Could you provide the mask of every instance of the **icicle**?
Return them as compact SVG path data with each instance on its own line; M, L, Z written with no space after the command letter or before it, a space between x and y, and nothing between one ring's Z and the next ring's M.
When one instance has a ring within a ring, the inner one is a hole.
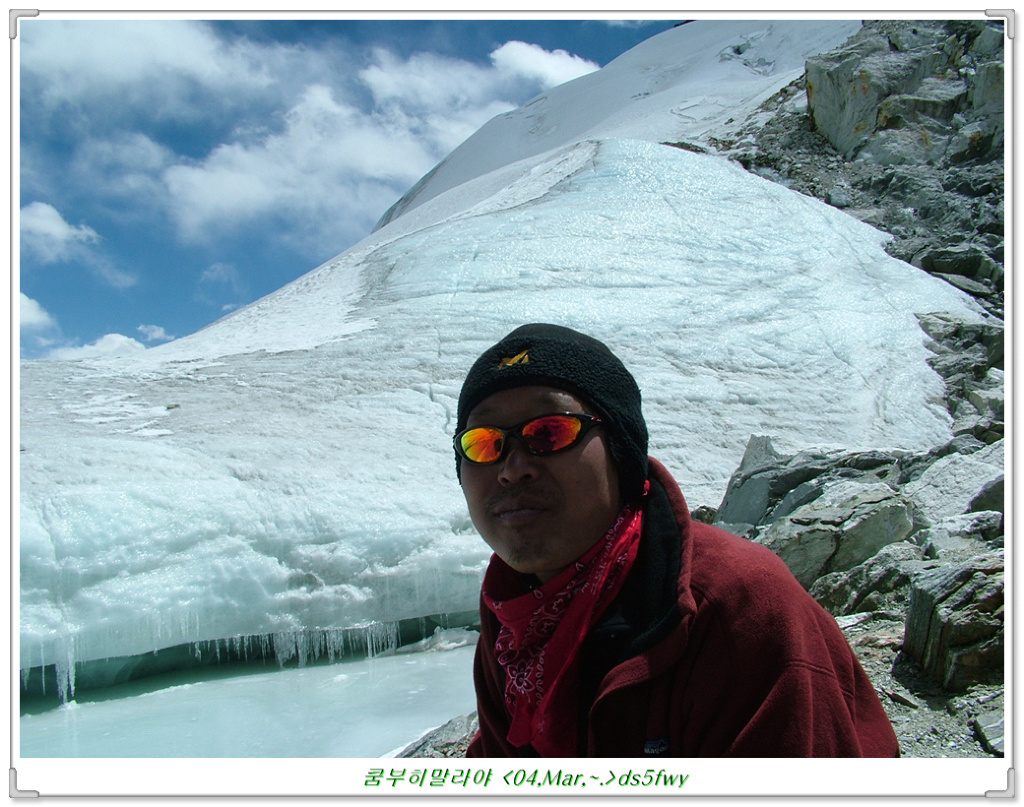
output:
M59 699L63 704L74 697L75 681L75 668L74 653L71 647L72 643L69 639L61 643L64 644L64 653L58 656L58 660L55 664L55 668Z

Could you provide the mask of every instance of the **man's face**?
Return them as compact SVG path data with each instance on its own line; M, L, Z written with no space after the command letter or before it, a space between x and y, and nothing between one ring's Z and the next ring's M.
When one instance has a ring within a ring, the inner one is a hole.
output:
M511 438L504 457L492 465L476 465L461 458L461 481L473 523L486 542L509 566L522 573L531 573L546 582L588 550L611 527L620 509L618 474L607 446L604 428L591 429L576 446L549 457L530 455L516 438ZM467 427L488 425L507 428L540 415L565 412L596 414L591 408L569 393L552 387L527 386L496 393L485 399L468 414Z

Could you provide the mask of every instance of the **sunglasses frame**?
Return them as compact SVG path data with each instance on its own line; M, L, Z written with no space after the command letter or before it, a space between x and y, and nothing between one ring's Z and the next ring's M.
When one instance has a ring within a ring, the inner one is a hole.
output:
M509 437L515 437L526 452L534 456L546 457L565 451L578 445L589 430L604 423L600 417L583 413L569 412L553 412L532 417L508 428L504 428L492 425L482 424L466 428L454 436L453 441L457 455L473 465L480 466L492 465L501 461L506 455L510 444ZM550 451L536 451L529 446L522 432L526 426L536 421L551 417L571 417L580 420L580 430L573 441L567 445ZM502 448L497 458L487 462L473 461L463 450L461 439L464 435L476 429L492 429L502 434Z

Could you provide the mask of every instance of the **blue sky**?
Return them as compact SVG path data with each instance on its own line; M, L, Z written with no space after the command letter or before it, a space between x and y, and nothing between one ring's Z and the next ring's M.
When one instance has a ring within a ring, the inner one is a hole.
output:
M352 20L306 21L53 19L44 16L20 19L20 298L22 358L72 358L143 349L189 334L322 264L368 234L384 211L451 150L493 116L518 106L542 91L602 66L624 51L674 24L672 20L625 23L579 20Z

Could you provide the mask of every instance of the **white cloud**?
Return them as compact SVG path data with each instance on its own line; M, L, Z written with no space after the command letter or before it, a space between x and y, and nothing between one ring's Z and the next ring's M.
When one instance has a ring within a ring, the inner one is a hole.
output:
M307 84L295 103L282 115L283 129L252 134L213 149L204 159L168 166L163 175L180 236L199 243L222 235L226 228L250 227L271 217L287 225L279 228L292 247L311 255L331 254L367 234L380 215L417 180L486 121L547 88L597 69L597 65L562 51L549 52L537 46L513 41L493 51L489 65L419 52L404 60L382 47L372 51L371 63L356 75L375 100L372 109L362 109L347 100L341 90L324 83Z
M58 211L51 205L40 202L33 202L20 210L20 229L22 249L44 263L52 263L70 260L83 244L97 243L100 239L99 235L91 228L86 225L73 226L67 223Z
M329 87L314 84L285 115L285 130L253 143L237 142L220 146L199 163L169 167L163 176L172 201L172 214L184 239L197 242L221 235L227 227L250 226L271 216L284 223L298 245L305 241L313 252L340 249L339 238L356 239L366 234L380 213L454 145L438 134L428 135L423 121L398 114L383 115L365 113L336 98ZM418 138L410 130L419 126Z
M146 210L158 209L162 211L166 201L166 192L160 179L161 172L179 158L169 149L140 132L115 132L107 136L82 139L68 169L77 186L94 188L110 199L130 201L130 206Z
M138 341L120 334L108 334L85 346L56 348L49 353L49 359L71 360L108 357L132 354L147 350L145 346Z
M41 102L53 105L68 101L74 104L88 98L113 97L120 103L109 111L116 116L144 104L146 113L157 116L194 117L198 110L188 108L196 89L206 88L233 95L258 93L275 81L268 58L273 56L274 49L261 48L243 39L230 43L220 39L208 24L196 21L174 20L145 21L115 20L94 21L48 20L21 27L21 53L26 77L41 79L37 88Z
M26 331L33 331L48 330L56 327L56 321L42 307L38 302L20 292L20 329Z
M359 72L359 79L371 90L377 105L400 104L405 110L431 110L453 112L483 105L495 100L502 90L503 75L492 67L429 53L416 53L404 61L384 47L373 50L373 63Z
M53 206L43 202L33 202L20 209L20 229L21 247L23 254L44 264L78 262L84 264L106 283L116 288L128 288L138 281L134 276L117 268L111 261L96 248L101 239L94 229L84 224L75 226L69 224Z
M560 49L550 52L537 45L516 41L509 41L491 53L491 58L497 70L510 74L538 81L544 90L598 70L599 65Z
M598 68L571 54L513 41L495 49L489 62L479 63L421 52L404 59L383 48L369 50L318 43L271 43L221 35L215 26L199 21L48 21L42 25L30 20L22 27L21 58L26 120L39 127L61 125L74 143L71 158L56 168L42 141L22 141L24 187L43 197L54 197L70 183L79 195L92 196L121 222L173 223L177 236L187 243L214 243L222 237L257 231L319 261L367 234L381 214L427 171L488 120L515 107L547 88ZM111 285L129 286L134 279L94 253L94 269ZM96 247L99 236L89 228L77 232L78 243Z
M174 339L175 337L166 333L164 327L153 325L139 325L137 329L144 337L147 342L158 341L169 341Z

